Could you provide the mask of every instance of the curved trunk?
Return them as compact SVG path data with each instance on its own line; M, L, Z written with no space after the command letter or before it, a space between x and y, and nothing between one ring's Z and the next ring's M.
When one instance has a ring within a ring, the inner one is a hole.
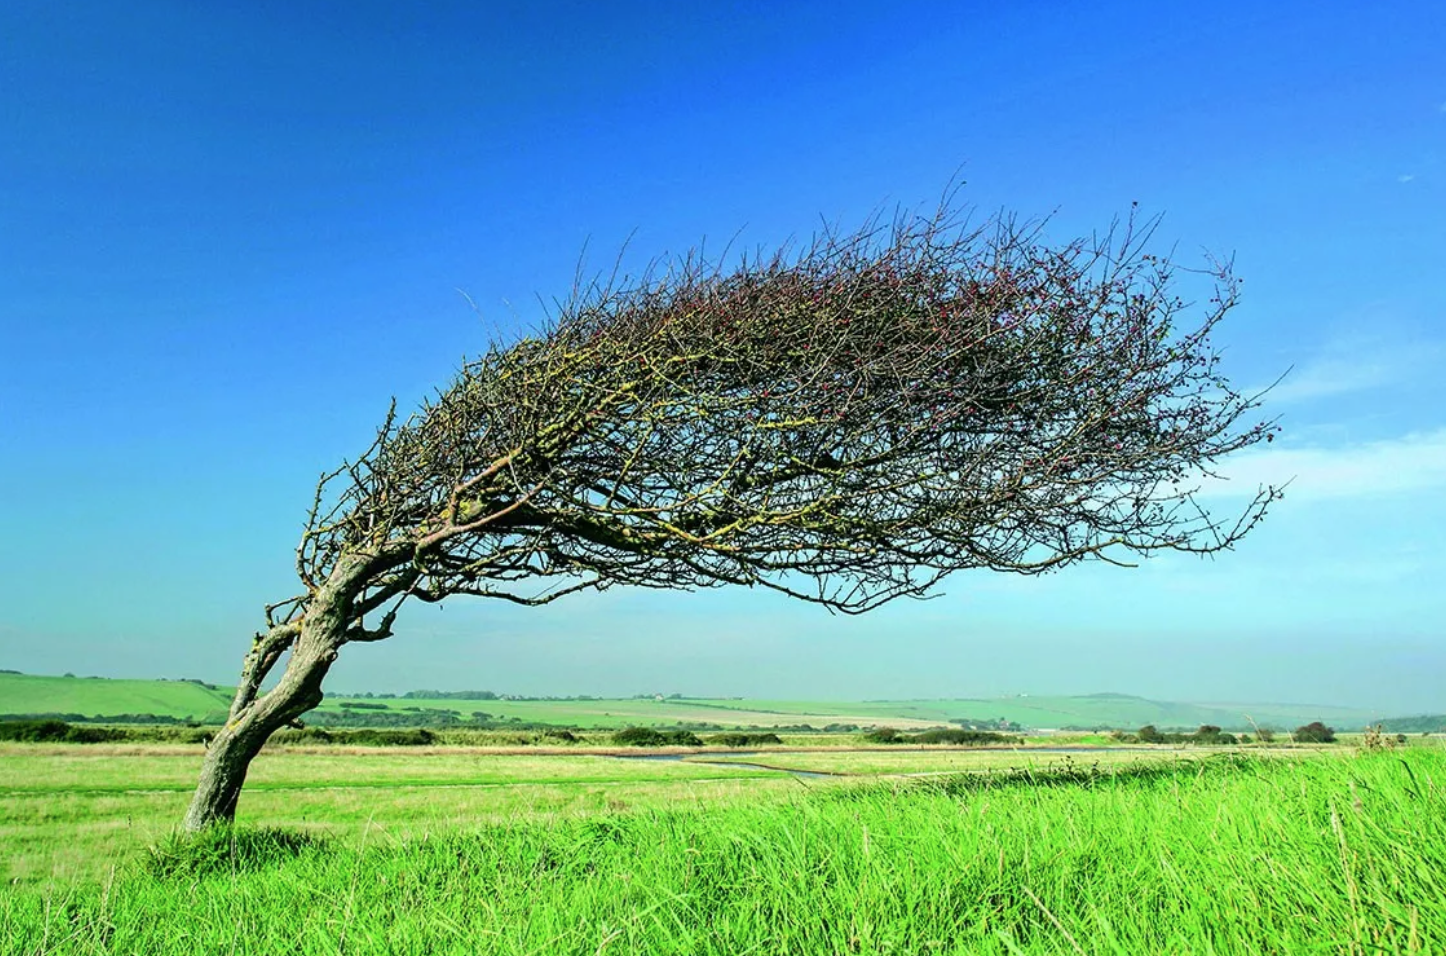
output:
M189 832L234 821L238 798L250 764L271 735L317 705L323 700L322 682L346 637L352 611L350 575L333 575L333 580L313 595L291 647L291 656L279 683L269 691L248 701L242 693L249 683L251 695L282 651L262 637L250 655L228 723L209 742L196 790L183 822Z
M323 697L321 683L336 655L338 640L334 643L304 627L283 675L277 686L244 709L239 717L233 717L211 740L201 769L198 785L184 821L186 830L195 831L217 823L230 823L234 818L237 800L251 762L271 735L320 703Z

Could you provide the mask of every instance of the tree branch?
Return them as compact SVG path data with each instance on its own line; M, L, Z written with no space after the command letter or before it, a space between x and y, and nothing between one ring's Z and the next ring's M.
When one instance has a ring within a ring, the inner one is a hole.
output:
M254 703L260 686L285 650L289 648L300 634L301 626L299 622L276 625L266 632L256 634L251 649L244 660L242 674L228 716L228 721L236 721Z

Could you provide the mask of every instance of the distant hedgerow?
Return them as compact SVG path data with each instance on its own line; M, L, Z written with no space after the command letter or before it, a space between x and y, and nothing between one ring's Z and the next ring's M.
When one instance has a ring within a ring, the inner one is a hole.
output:
M889 744L938 744L971 745L1009 744L1021 742L1022 737L992 732L961 729L933 729L914 734L905 734L893 727L879 727L863 735L867 742Z
M1334 743L1336 738L1334 729L1318 721L1297 728L1292 736L1296 743Z
M705 742L710 745L717 745L731 747L746 747L773 744L782 744L782 740L776 733L766 732L758 733L726 732L710 736Z
M660 731L654 728L636 727L626 727L614 733L611 738L615 744L623 746L649 747L662 746L702 746L704 742L689 730L674 730Z
M76 727L59 720L14 720L0 722L0 741L76 743L93 743L124 740L129 736L125 730L100 727Z

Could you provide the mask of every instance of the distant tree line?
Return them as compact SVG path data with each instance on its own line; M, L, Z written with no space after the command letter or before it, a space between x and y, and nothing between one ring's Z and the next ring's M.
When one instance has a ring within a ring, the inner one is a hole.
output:
M1127 743L1164 744L1229 745L1253 742L1249 734L1238 735L1224 731L1218 726L1206 724L1191 733L1161 731L1150 723L1131 734L1116 731L1112 736L1118 741ZM1332 743L1336 741L1335 730L1321 722L1317 721L1299 727L1290 735L1295 743ZM1257 727L1255 740L1261 743L1272 743L1276 737L1275 731L1266 727Z
M373 692L364 692L326 695L328 700L340 697L368 700L490 700L557 702L584 702L615 698L604 698L593 695L533 695L502 693L486 690L469 690L447 691L432 689L417 689L401 693ZM649 694L635 694L631 699L650 699L663 695ZM684 699L682 695L676 693L665 696L670 700Z
M445 691L426 689L408 691L402 695L402 699L468 700L495 700L499 699L495 692L482 690Z
M402 709L390 709L377 705L359 708L355 706L339 711L316 710L307 716L306 724L313 727L346 728L454 727L469 726L479 728L490 728L499 723L489 713L478 711L465 718L459 711L429 708L410 707Z
M77 713L48 712L44 713L12 714L0 714L0 721L62 721L68 723L116 724L173 725L197 726L197 722L192 717L180 718L172 716L146 713L136 714L95 715L89 716Z
M955 724L969 730L997 730L1018 732L1024 729L1020 724L1002 717L995 719L987 719L961 717L957 718L949 718L948 723Z
M621 746L645 747L678 746L701 747L704 743L696 734L688 730L663 730L647 727L625 727L613 733L612 742Z
M754 747L764 745L775 745L784 743L776 733L768 732L749 733L737 732L725 732L708 737L705 742L710 745L733 747Z
M194 678L181 678L174 681L177 682L183 682L195 684L209 690L216 691L221 689L218 685ZM166 678L159 678L164 681L171 680Z
M123 740L129 736L125 730L97 727L78 727L59 720L48 719L44 720L10 720L0 721L0 741L15 742L95 743Z
M1293 735L1294 741L1298 743L1332 743L1336 741L1335 730L1319 721L1315 721L1297 728Z
M1242 742L1235 734L1223 731L1219 726L1204 724L1192 733L1160 731L1154 724L1146 724L1133 734L1119 733L1112 735L1116 740L1126 743L1167 744L1229 745Z
M932 729L912 734L904 733L892 727L878 727L865 734L865 739L871 743L894 744L944 744L976 746L1014 744L1022 741L1022 737L990 731L963 729Z
M1439 733L1446 733L1446 714L1436 714L1390 719L1379 722L1382 729L1394 733L1416 733L1420 734Z
M339 730L314 727L283 730L273 736L272 742L278 744L308 744L312 743L365 746L427 746L440 742L437 734L425 728L390 729L365 728L349 730Z

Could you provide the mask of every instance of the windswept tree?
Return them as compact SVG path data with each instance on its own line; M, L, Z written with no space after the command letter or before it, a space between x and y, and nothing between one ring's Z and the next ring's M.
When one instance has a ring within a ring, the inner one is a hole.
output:
M1211 269L1213 297L1196 310L1177 297L1174 265L1145 251L1150 230L1127 222L1104 239L1049 246L1037 228L1000 219L970 228L946 207L938 215L820 236L809 246L722 269L694 256L658 267L640 280L579 287L537 334L493 346L408 419L390 414L365 453L322 478L295 558L301 593L271 606L246 656L229 718L210 743L186 823L192 830L232 818L249 764L271 734L319 704L326 672L346 645L388 638L402 603L476 594L534 606L580 590L626 585L686 590L727 584L766 588L846 613L861 613L900 596L921 596L951 571L976 568L1035 575L1092 558L1115 562L1162 550L1210 553L1229 548L1253 527L1279 492L1267 487L1225 520L1210 515L1193 494L1220 458L1273 436L1273 423L1245 420L1259 403L1221 377L1209 334L1237 300L1237 284L1226 266ZM280 680L264 693L263 682L289 651Z

